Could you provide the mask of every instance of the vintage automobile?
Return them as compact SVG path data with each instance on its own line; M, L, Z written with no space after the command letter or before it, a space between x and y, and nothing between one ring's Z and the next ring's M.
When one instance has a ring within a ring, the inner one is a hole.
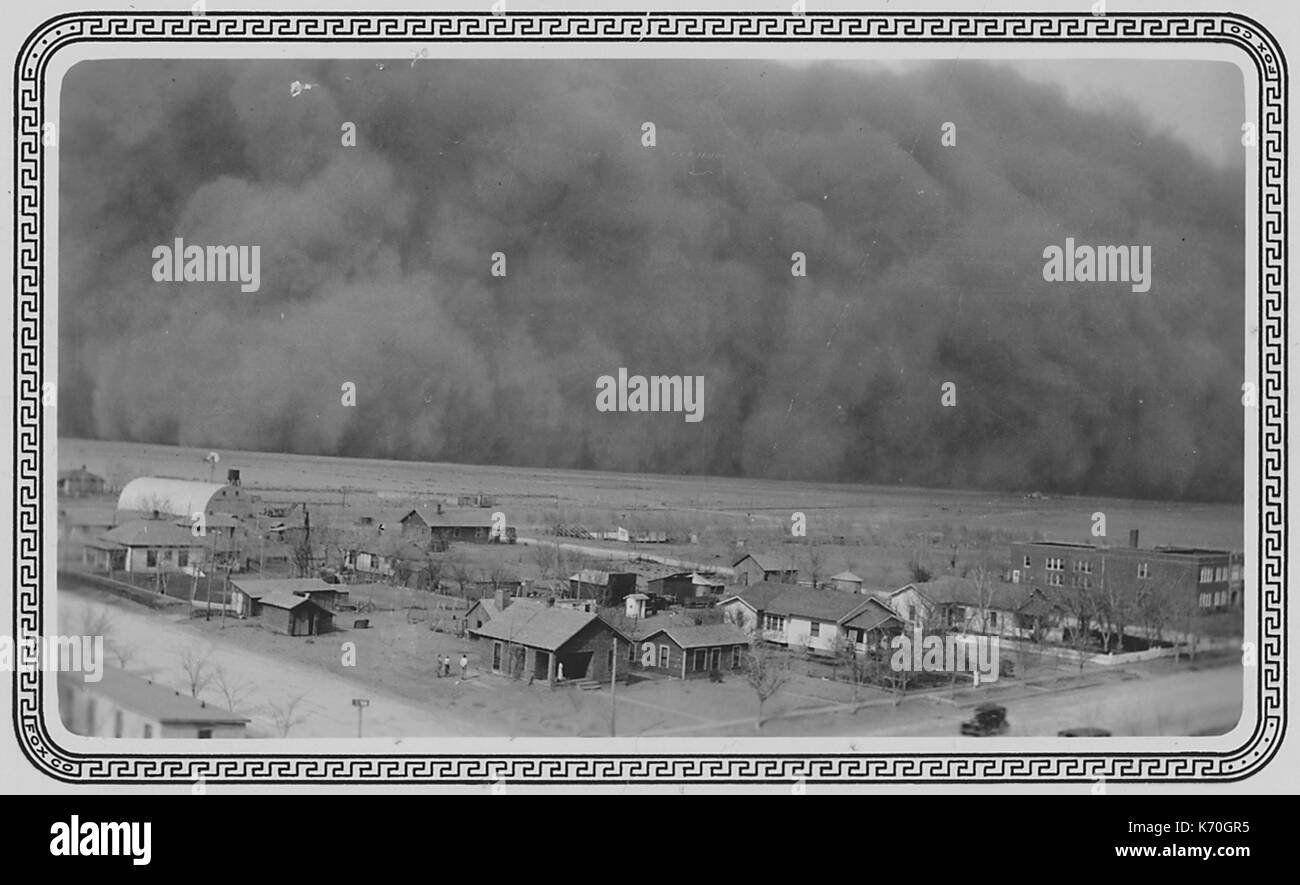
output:
M1113 734L1108 730L1094 727L1075 727L1073 728L1065 729L1058 732L1058 736L1065 737L1109 737Z
M1006 718L1006 708L998 704L987 702L975 708L973 718L962 723L961 728L961 734L973 736L989 736L1003 734L1010 728Z

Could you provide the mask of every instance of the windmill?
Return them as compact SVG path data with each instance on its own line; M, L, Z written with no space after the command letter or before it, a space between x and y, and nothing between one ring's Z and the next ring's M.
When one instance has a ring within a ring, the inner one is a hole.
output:
M218 453L214 451L211 451L202 459L210 465L210 482L214 480L216 466L219 462L220 458Z

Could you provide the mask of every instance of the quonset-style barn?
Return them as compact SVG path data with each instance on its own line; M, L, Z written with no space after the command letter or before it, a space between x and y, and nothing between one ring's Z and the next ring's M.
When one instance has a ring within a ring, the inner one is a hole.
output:
M249 513L253 502L244 489L237 485L151 477L140 477L128 482L119 495L117 510L148 512L156 510L160 513L190 518L200 512L209 515L224 513L243 516Z

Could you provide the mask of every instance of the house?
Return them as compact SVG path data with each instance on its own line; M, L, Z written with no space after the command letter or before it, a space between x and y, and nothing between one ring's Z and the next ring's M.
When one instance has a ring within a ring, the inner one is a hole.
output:
M751 585L763 582L794 583L798 581L798 569L790 565L784 565L778 562L775 557L768 555L759 555L750 553L733 564L738 584Z
M420 572L427 563L426 551L414 542L399 535L391 537L377 535L369 538L355 536L345 541L342 562L344 568L365 576L393 577L404 571L411 574Z
M763 582L718 602L727 621L767 641L820 654L834 654L846 643L851 643L858 652L879 648L889 637L906 629L906 622L884 603L873 596L771 582Z
M516 605L539 608L548 604L542 600L516 597L506 590L502 589L473 601L468 607L463 616L467 630L479 628L512 606Z
M181 738L204 739L245 737L246 718L113 667L104 666L101 681L87 683L80 673L64 672L58 673L59 713L65 726L71 733L93 737L140 738Z
M395 535L419 545L427 544L431 540L432 533L428 522L416 508L389 512L382 515L375 520L376 531L389 537Z
M831 577L830 581L834 589L844 592L853 593L863 593L863 579L849 571L845 571Z
M86 543L84 560L90 568L97 570L153 574L164 572L185 572L187 568L201 565L204 558L205 538L196 536L191 531L162 518L135 519L115 527Z
M942 575L928 582L909 583L890 594L888 599L892 608L907 620L924 625L934 625L941 629L1014 637L1040 637L1050 628L1058 608L1046 594L1029 587L1001 582L990 582L982 586L969 579L951 575Z
M508 525L503 526L494 518L495 514L472 510L446 510L439 505L438 512L424 515L432 538L444 542L493 543L515 543L517 536L516 527Z
M329 632L332 628L332 614L321 605L305 597L282 591L275 591L262 596L254 605L254 615L270 630L292 636L309 636Z
M575 680L607 681L617 661L625 660L630 639L598 615L554 606L531 606L511 605L484 625L469 628L470 636L491 642L490 663L494 673L555 684Z
M735 624L748 634L757 631L761 617L769 602L785 591L799 589L798 585L790 583L772 582L760 582L751 585L739 592L722 598L716 603L723 612L725 620Z
M620 572L614 573L591 569L584 569L569 577L570 593L577 598L589 598L598 600L603 604L612 604L620 602L630 593L637 592L637 575L631 572Z
M704 625L676 625L659 628L637 640L629 649L629 662L642 669L657 671L683 679L707 675L712 672L723 672L742 669L744 665L744 653L749 644L749 637L736 625L729 623Z
M291 578L279 579L257 578L231 578L229 585L232 611L239 617L250 617L258 615L258 603L264 598L274 595L292 595L310 599L329 611L335 611L349 602L349 587L345 585L331 584L317 578Z
M644 589L649 595L670 599L677 604L684 604L695 595L695 586L691 572L676 570L660 567L644 575Z
M61 558L81 558L83 546L117 525L118 519L116 512L111 506L105 507L86 506L82 507L69 506L60 508L58 512L59 542L59 554Z
M105 491L106 483L104 478L87 470L84 465L80 468L59 471L57 477L57 492L60 497L80 497L102 495Z
M688 605L710 605L724 593L727 582L711 574L693 573L690 576L692 591L690 596L684 603Z

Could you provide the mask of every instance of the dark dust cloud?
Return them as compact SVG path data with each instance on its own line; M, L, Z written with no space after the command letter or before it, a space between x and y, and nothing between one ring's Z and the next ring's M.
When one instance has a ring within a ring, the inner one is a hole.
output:
M63 82L60 151L60 434L81 437L407 459L1223 500L1242 494L1243 171L1214 167L1128 110L1079 112L1059 90L980 63L940 64L901 74L759 62L419 62L85 62ZM1151 245L1154 286L1144 295L1123 284L1044 283L1042 249L1070 236L1086 244ZM704 421L686 424L680 414L609 414L595 410L596 378L624 366L632 373L705 376ZM262 288L153 282L151 250L177 237L197 245L260 244ZM940 408L942 382L956 382L958 407ZM808 278L791 277L793 251L807 253ZM507 253L508 277L491 277L491 253ZM957 123L957 147L940 145L942 122ZM357 124L357 147L340 145L344 121ZM657 146L641 146L642 122L657 124ZM343 382L356 383L357 407L341 406Z

